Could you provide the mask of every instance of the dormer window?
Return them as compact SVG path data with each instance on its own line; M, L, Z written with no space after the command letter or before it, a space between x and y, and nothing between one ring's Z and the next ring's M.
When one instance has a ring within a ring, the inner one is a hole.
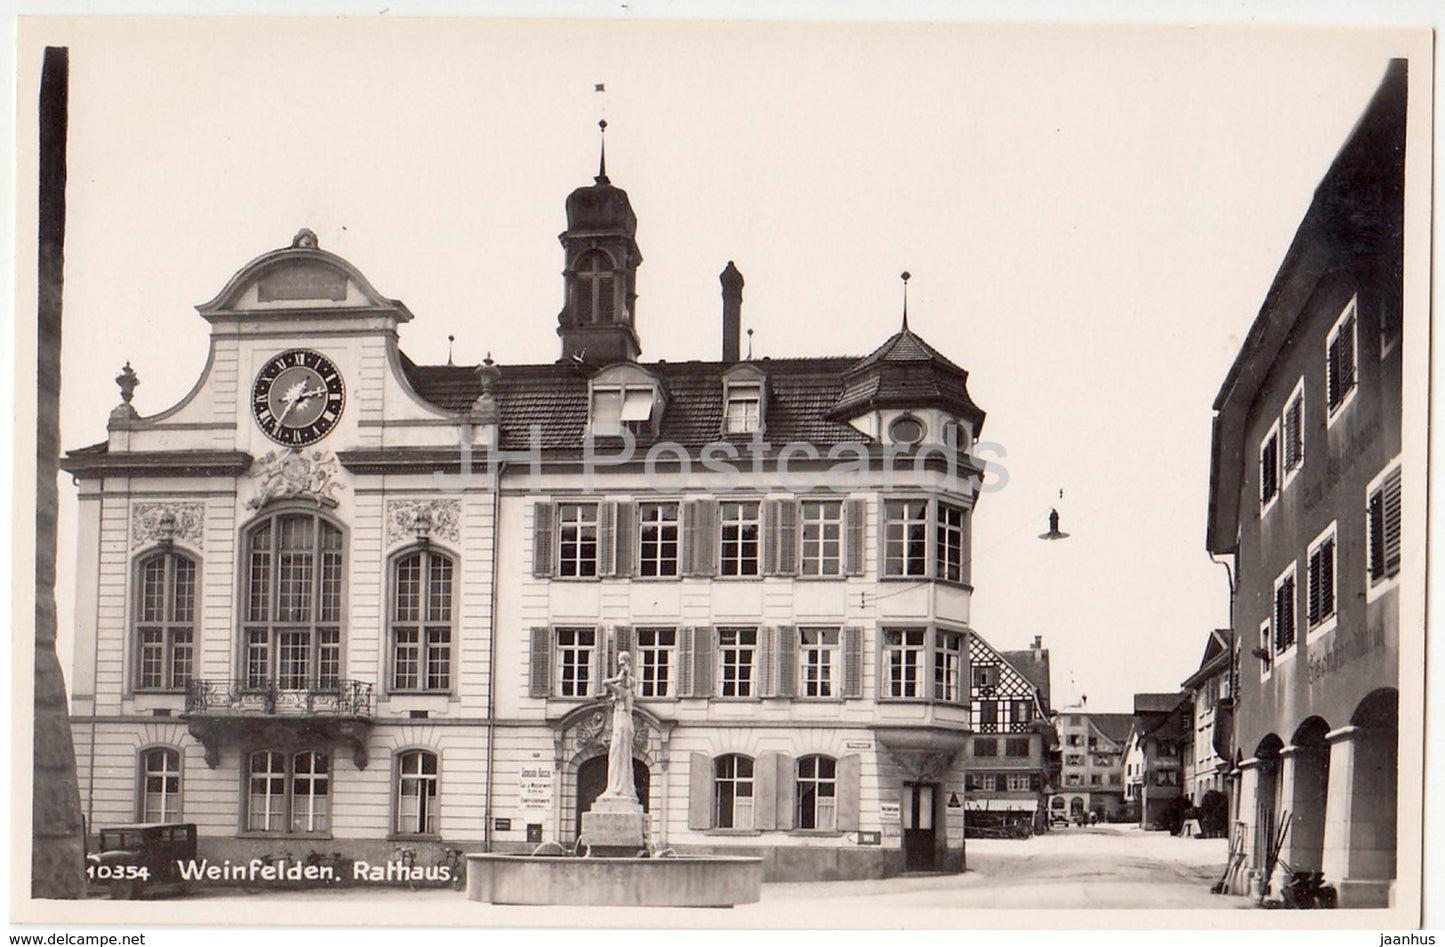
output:
M765 430L766 376L761 369L749 363L741 363L728 370L723 377L724 393L723 433L729 435L748 435Z
M666 402L660 382L636 365L620 365L599 373L592 381L590 421L590 431L595 436L619 436L624 427L634 434L656 435Z
M610 323L615 321L616 307L615 277L612 263L609 257L600 251L593 251L582 257L577 263L576 308L578 321L583 324Z
M926 431L923 422L918 418L910 414L903 414L894 419L890 424L888 430L891 441L895 443L913 445L920 443L924 438Z

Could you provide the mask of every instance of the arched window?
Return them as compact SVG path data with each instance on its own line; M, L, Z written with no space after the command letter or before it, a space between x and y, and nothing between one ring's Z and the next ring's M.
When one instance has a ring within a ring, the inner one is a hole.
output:
M578 322L582 324L595 323L610 323L614 321L616 312L615 277L611 260L601 251L593 251L580 258L576 266L576 282Z
M246 831L263 832L326 833L330 827L329 758L326 753L308 750L290 754L267 750L252 752L248 758Z
M193 671L196 610L197 565L193 559L170 550L153 552L139 560L137 574L137 606L135 610L136 656L136 688L142 690L178 690L187 687Z
M837 823L837 794L836 761L830 757L818 755L802 757L797 761L796 826L801 829L835 830Z
M451 558L434 550L415 550L395 558L392 571L391 633L393 652L391 689L401 691L448 691L451 685L453 626L453 588L454 566Z
M714 759L714 826L720 828L752 829L753 825L754 799L754 767L752 759L738 754L730 754Z
M140 790L139 821L145 823L175 823L181 821L181 759L179 751L172 748L160 747L144 751L140 757Z
M245 602L243 630L245 686L259 690L272 686L282 690L336 690L340 681L342 590L344 567L344 542L341 529L315 513L279 513L253 526L248 534L244 584Z
M436 835L437 831L438 754L424 750L409 750L398 754L396 767L395 832L401 835Z

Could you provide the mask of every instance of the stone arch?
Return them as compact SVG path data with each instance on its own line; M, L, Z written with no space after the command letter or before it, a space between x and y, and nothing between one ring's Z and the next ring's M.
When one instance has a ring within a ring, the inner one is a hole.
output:
M1330 757L1326 736L1330 731L1328 723L1318 716L1311 716L1302 722L1293 733L1290 745L1280 752L1283 757L1281 798L1290 820L1287 848L1283 856L1288 865L1295 870L1321 870L1326 828L1326 811L1328 802Z

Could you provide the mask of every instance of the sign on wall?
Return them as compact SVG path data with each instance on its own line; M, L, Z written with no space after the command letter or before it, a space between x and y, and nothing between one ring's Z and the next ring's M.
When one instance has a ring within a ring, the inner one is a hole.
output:
M882 836L892 838L901 836L901 803L895 802L880 801L879 807Z
M552 765L532 765L521 768L519 780L519 807L526 811L549 811L553 808L555 775Z

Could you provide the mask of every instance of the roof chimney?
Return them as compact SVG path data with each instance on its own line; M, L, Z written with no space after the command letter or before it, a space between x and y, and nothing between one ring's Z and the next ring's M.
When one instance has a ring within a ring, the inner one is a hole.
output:
M1037 661L1041 660L1042 656L1042 636L1035 636L1031 645L1034 655L1034 660Z
M730 260L719 278L722 287L723 309L722 362L729 364L736 363L741 359L740 343L742 290L744 283L743 276L734 265Z

